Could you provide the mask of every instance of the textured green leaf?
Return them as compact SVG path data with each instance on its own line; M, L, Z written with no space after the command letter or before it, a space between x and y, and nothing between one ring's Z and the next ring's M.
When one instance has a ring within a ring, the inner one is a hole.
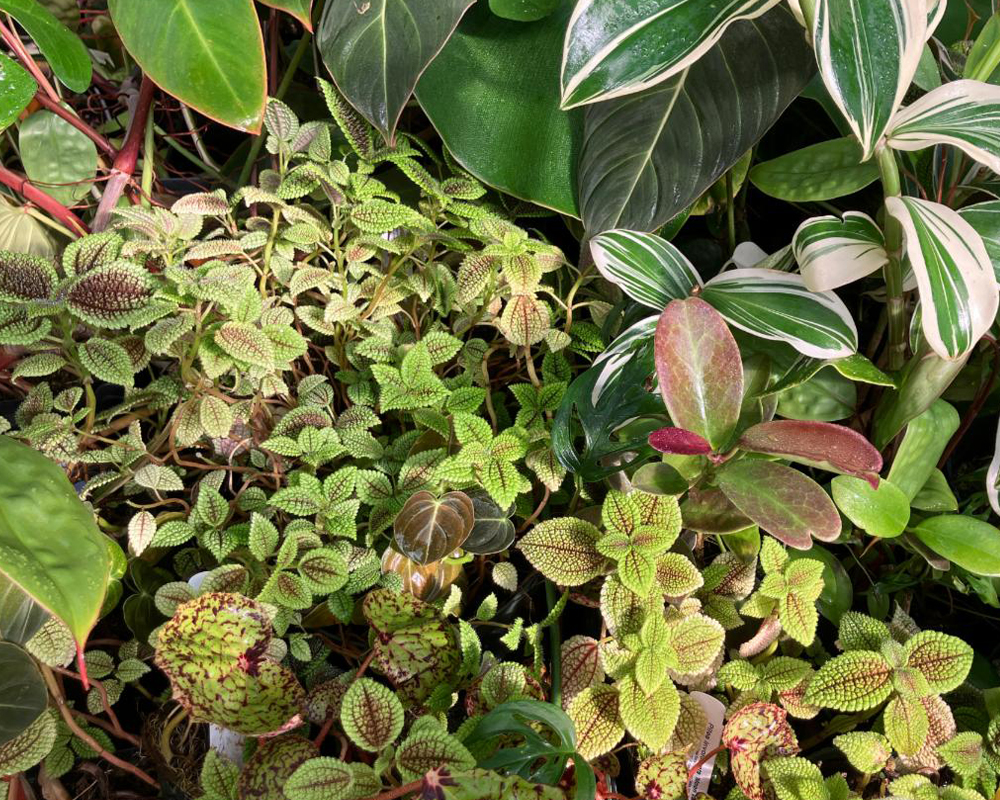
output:
M892 690L890 666L880 654L857 649L836 657L823 665L809 683L805 697L806 702L842 711L858 711L876 707L888 697Z
M224 800L234 796L246 800L265 800L270 797L281 796L289 780L299 767L308 760L318 756L318 749L309 739L290 734L263 740L241 769L221 756L211 759L207 757L202 770L202 788L217 800ZM211 760L215 768L207 775L205 774ZM207 755L211 756L216 752L212 749Z
M100 327L117 329L126 327L137 313L147 306L152 293L148 274L144 269L128 262L119 261L95 268L79 276L70 284L65 299L70 310L84 321Z
M885 766L892 753L888 740L881 733L865 731L855 731L834 737L834 743L844 754L851 765L855 769L863 773L876 773L881 771Z
M359 677L350 687L344 696L341 708L341 722L345 732L358 746L371 752L378 752L388 745L393 743L402 730L404 719L403 707L393 691L371 679Z
M415 780L432 771L443 768L452 773L470 769L476 766L476 760L459 740L434 724L429 724L417 731L412 732L396 749L396 764L404 780Z
M316 757L308 760L301 764L288 780L283 789L285 796L290 800L343 800L352 796L351 792L354 781L354 773L350 765L333 757Z
M619 694L612 686L600 684L582 690L574 699L567 710L576 730L576 746L579 753L588 760L595 758L611 750L621 739L625 732L624 724L619 713Z
M798 757L780 757L768 759L763 764L762 773L770 782L778 800L829 800L822 773L818 767L807 759Z
M599 642L591 637L575 635L561 643L561 693L563 708L567 708L575 696L581 691L602 682L604 674L599 655Z
M907 640L904 646L907 666L915 668L921 672L934 692L945 693L954 690L965 680L971 668L974 654L972 648L959 638L935 631L922 631Z
M919 699L913 697L895 696L885 708L883 719L886 736L895 749L902 755L914 756L923 746L929 731L929 721L927 713Z
M654 691L647 695L634 678L626 677L617 683L619 711L624 726L630 734L653 750L659 750L668 742L676 724L680 710L680 700L677 690L671 682L667 681Z
M241 322L225 322L216 332L214 338L215 343L227 354L240 361L267 369L274 369L274 346L268 337L259 329L247 323Z
M517 546L533 566L551 580L561 585L574 586L583 584L600 574L604 569L605 559L595 546L601 534L592 524L577 518L558 518L539 523L529 533L522 537Z
M57 738L58 730L53 713L45 713L40 715L17 737L0 745L0 775L13 775L30 769L43 760L52 750Z

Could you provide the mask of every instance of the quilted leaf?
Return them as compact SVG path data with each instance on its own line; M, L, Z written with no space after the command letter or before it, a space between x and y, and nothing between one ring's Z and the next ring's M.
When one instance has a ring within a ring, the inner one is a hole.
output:
M351 791L354 781L354 773L350 765L331 757L318 757L310 759L299 766L289 779L283 788L284 794L289 800L342 800L352 796Z
M763 775L770 783L778 800L828 800L828 793L822 773L818 767L807 759L798 757L779 757L766 760L762 766Z
M242 362L267 369L273 369L275 360L273 344L264 332L248 323L238 322L226 322L215 333L214 341L225 353Z
M635 679L626 676L615 685L618 690L619 713L624 726L630 734L653 750L658 751L668 742L672 734L680 712L680 700L678 692L671 682L667 681L650 694L646 694Z
M363 749L376 753L395 741L402 729L404 720L404 711L399 699L393 691L371 679L359 677L349 688L343 698L341 709L341 723L345 732L354 743Z
M7 251L0 251L0 300L7 302L18 303L49 299L51 295L58 278L54 267L49 260L41 257Z
M414 726L415 730L400 744L396 751L396 764L404 780L408 781L416 779L434 770L444 768L451 772L457 772L467 770L476 766L476 760L458 739L432 723L419 727L420 719Z
M880 654L856 649L836 657L825 663L811 680L805 696L805 702L847 712L859 711L874 708L884 701L892 691L891 677L892 668Z
M767 703L753 703L742 708L730 717L723 729L721 743L729 750L732 773L741 791L751 800L764 800L765 795L761 784L760 763L766 757L794 755L799 749L795 733L787 721L787 714L783 708Z
M131 359L127 351L120 344L99 338L91 338L79 346L78 353L82 365L89 373L100 380L129 388L133 385L133 368Z
M883 722L886 735L893 746L901 755L911 756L920 751L929 732L929 719L926 711L919 699L914 697L896 696L889 702L884 711Z
M85 321L96 326L115 329L123 328L130 324L136 314L148 305L152 292L148 273L138 266L122 260L97 268L77 277L70 285L66 297L67 305L73 313Z
M584 689L575 697L568 710L568 714L575 726L577 751L585 758L590 760L610 751L621 739L625 732L624 724L619 713L619 692L611 686L601 684Z
M880 772L885 766L892 754L891 747L885 736L879 733L870 731L854 731L834 737L834 744L843 752L851 766L860 772L870 774Z
M965 679L971 668L974 654L972 648L959 638L935 631L922 631L911 638L905 643L906 665L917 669L923 674L931 688L938 693L945 693L956 689Z
M561 698L564 709L568 707L576 695L583 690L599 683L603 680L604 674L600 659L599 642L591 637L576 635L564 641L561 646Z
M596 547L600 534L596 527L582 519L566 517L548 520L535 526L533 530L521 538L517 546L532 565L552 581L564 586L579 586L604 572L605 559Z

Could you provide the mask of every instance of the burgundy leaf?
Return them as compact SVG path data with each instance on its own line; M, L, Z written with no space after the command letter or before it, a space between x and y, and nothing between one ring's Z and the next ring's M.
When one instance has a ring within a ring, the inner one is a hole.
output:
M738 346L721 315L707 303L699 298L670 301L660 316L655 335L655 361L660 390L673 424L705 438L716 451L727 445L739 418L743 392L743 375L741 358Z
M825 541L834 541L841 533L841 519L836 507L831 499L819 484L795 469L775 462L756 460L743 460L727 463L720 471L717 478L719 487L734 505L762 528L790 547L806 550L812 546L812 537Z
M755 425L745 431L739 441L740 448L748 451L780 456L789 460L831 471L864 478L877 489L878 475L882 467L882 459L878 450L859 433L845 426L824 422L789 420L780 420Z
M711 445L701 436L693 432L681 428L665 427L650 433L648 440L650 446L661 452L680 455L706 455L712 452Z

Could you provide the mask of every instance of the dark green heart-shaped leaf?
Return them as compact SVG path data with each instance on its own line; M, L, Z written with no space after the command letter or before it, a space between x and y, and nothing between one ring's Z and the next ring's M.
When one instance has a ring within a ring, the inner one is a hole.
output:
M475 519L470 533L462 546L464 550L478 554L492 554L504 551L513 543L515 536L515 527L510 517L513 512L513 507L507 510L501 509L484 490L475 490L467 493L473 504Z
M0 643L0 745L15 738L30 726L45 710L47 702L47 691L41 675L31 656L18 646L10 643Z

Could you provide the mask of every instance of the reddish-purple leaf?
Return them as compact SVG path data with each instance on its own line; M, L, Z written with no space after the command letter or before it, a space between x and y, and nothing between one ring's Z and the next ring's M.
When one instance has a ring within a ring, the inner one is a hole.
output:
M824 422L789 420L779 420L755 425L745 431L739 441L740 448L748 451L780 456L789 460L831 471L864 478L877 488L879 473L882 467L882 459L878 450L859 433L845 426Z
M701 436L693 432L681 428L665 427L650 433L648 440L650 446L661 452L680 455L706 455L712 452L711 445Z
M739 418L743 392L743 375L741 358L738 346L721 315L706 302L698 298L670 301L661 314L655 334L655 361L660 390L672 421L677 426L696 434L709 442L713 449L718 450L727 445Z
M819 484L793 468L773 462L758 460L741 460L726 464L718 474L718 486L734 505L762 528L790 547L806 550L812 546L812 536L822 541L834 541L841 533L841 519L836 507L831 499Z

